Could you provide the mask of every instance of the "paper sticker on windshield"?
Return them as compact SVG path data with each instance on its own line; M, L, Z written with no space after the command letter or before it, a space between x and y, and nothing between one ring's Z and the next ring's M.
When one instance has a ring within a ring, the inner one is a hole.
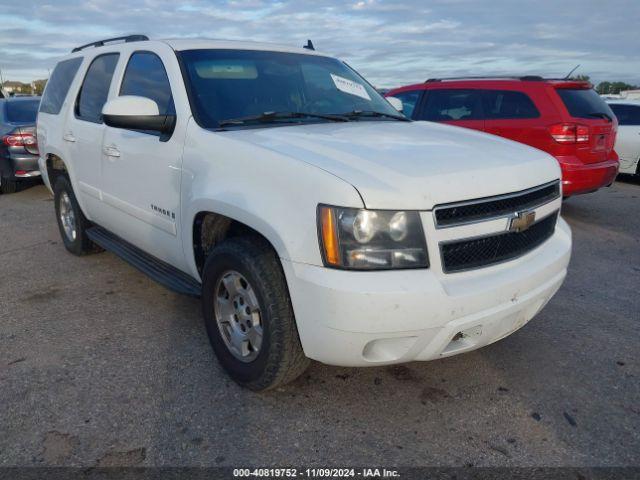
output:
M333 80L335 85L339 90L348 94L360 97L367 100L372 100L363 85L352 81L343 77L337 75L331 74Z

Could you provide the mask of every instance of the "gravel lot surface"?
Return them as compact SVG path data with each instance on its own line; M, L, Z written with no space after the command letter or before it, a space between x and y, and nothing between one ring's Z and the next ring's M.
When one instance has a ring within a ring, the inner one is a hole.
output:
M540 315L512 336L478 351L440 361L370 369L334 368L315 363L300 380L275 392L256 394L237 387L220 369L208 344L198 301L169 292L108 252L78 259L64 251L54 219L52 198L41 184L0 198L0 465L121 465L222 466L397 465L557 466L640 465L640 182L627 180L602 191L569 200L562 211L574 231L575 248L566 284Z

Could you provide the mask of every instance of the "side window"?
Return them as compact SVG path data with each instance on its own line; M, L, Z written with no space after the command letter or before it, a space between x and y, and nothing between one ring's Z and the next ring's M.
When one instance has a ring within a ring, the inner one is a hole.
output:
M102 109L107 100L109 89L115 68L120 54L106 54L96 57L91 64L88 69L76 101L76 116L80 119L96 123L102 123Z
M419 119L423 120L436 121L474 120L482 119L482 115L481 94L480 90L448 89L435 89L426 91L427 98L424 110L421 114Z
M536 118L540 116L539 112L530 97L522 92L514 91L485 90L483 93L483 108L485 119L519 119Z
M126 68L120 91L120 96L131 95L139 96L153 99L158 105L160 115L176 114L171 90L167 74L161 59L156 54L149 52L134 52L130 58Z
M52 114L56 115L59 114L72 82L82 62L83 58L79 57L63 61L57 64L47 83L40 105L40 112Z
M609 105L615 114L618 120L620 126L640 126L640 106L620 104L611 104Z
M397 93L393 95L395 97L401 100L403 104L403 112L408 118L412 118L416 106L421 95L422 91L418 90L409 91Z

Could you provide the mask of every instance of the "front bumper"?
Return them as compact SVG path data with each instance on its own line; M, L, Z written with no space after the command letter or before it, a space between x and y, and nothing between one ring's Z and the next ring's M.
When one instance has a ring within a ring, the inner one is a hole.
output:
M559 158L562 174L563 195L566 197L573 195L592 192L609 185L613 183L618 173L619 165L619 161L614 159L608 160L603 162L588 164L572 161L570 162Z
M324 363L345 366L370 366L440 358L472 350L497 341L523 326L544 306L560 287L566 274L571 248L571 232L565 221L560 219L553 236L539 247L519 258L505 263L467 272L444 274L433 263L430 269L381 272L359 272L335 270L282 260L287 279L303 348L307 356Z

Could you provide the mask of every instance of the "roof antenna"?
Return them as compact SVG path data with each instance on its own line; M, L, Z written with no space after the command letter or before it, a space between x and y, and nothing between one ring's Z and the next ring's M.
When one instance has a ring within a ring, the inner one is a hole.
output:
M315 50L314 46L311 40L309 39L308 38L307 43L303 48L310 50Z
M564 78L566 80L568 80L573 73L580 67L580 64L576 65Z

